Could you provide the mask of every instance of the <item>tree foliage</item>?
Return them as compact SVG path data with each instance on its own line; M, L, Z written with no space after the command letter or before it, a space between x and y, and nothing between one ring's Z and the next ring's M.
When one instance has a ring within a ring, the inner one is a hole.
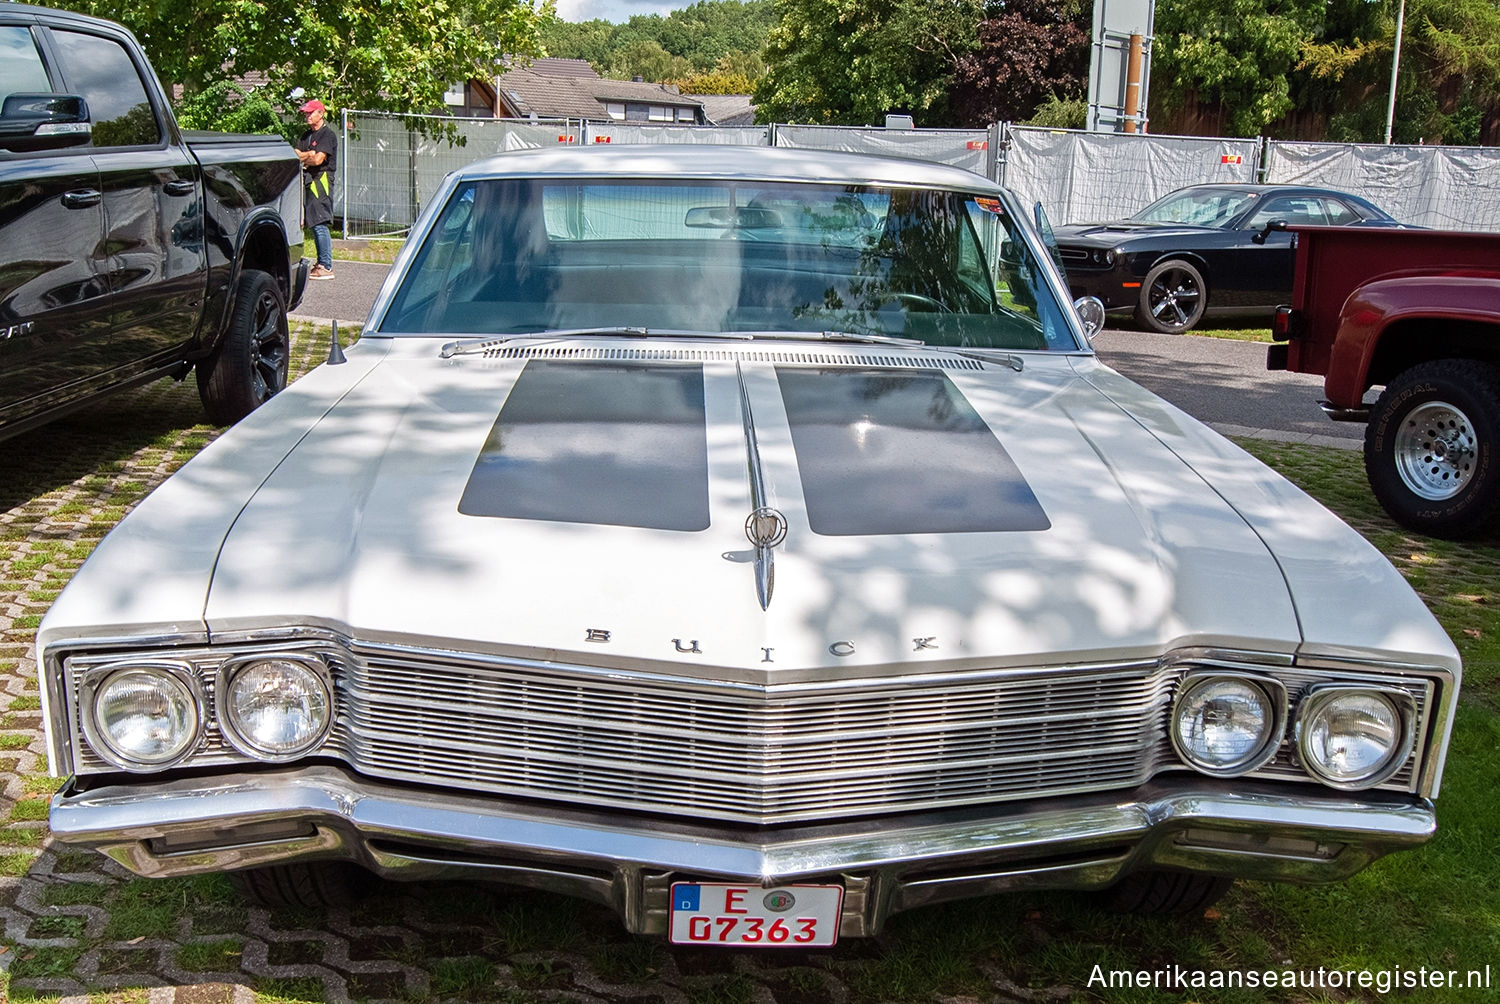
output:
M755 91L759 120L858 125L879 122L889 111L913 114L925 125L949 124L948 87L957 60L975 47L981 0L955 0L938 4L901 0L773 0L778 23L769 35L764 55L768 69Z
M1477 143L1483 121L1500 119L1500 0L1407 0L1393 132L1395 142ZM1306 79L1306 101L1329 109L1328 138L1339 141L1378 141L1384 137L1395 32L1396 2L1368 4L1359 0L1335 0L1330 4L1322 36L1304 50L1300 68Z
M287 0L56 0L55 5L110 18L129 26L141 40L159 75L167 82L182 85L187 99L203 92L213 84L253 73L264 74L272 100L288 109L299 103L290 97L296 91L321 98L331 109L351 107L411 112L441 111L443 94L452 83L474 76L492 77L502 55L540 53L539 25L552 16L552 0L455 0L371 0L320 4Z
M1292 109L1290 75L1321 22L1325 0L1157 0L1150 96L1161 108L1191 100L1220 105L1227 111L1227 126L1233 135L1253 136Z
M667 15L635 15L619 26L599 19L578 23L555 21L546 26L541 34L547 52L554 56L587 60L603 75L617 77L644 76L648 81L663 82L719 72L742 73L754 79L764 70L759 55L772 23L770 0L702 0ZM727 71L719 67L727 59L731 65ZM657 49L671 59L660 59Z
M1046 101L1082 97L1088 85L1091 5L1083 0L997 0L986 6L984 19L978 23L978 48L957 59L952 86L952 102L958 117L968 124L1022 120L1033 116Z

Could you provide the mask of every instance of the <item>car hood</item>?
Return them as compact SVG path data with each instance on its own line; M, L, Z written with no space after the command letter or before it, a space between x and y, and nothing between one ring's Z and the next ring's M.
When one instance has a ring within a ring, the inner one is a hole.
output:
M432 342L401 344L311 430L255 492L223 542L204 613L212 633L258 631L291 622L328 627L367 641L473 648L524 657L628 665L668 661L758 672L852 665L869 670L917 661L983 665L1148 656L1181 646L1244 646L1290 652L1299 640L1296 618L1278 566L1256 533L1206 483L1060 357L1029 356L1023 371L935 353L780 348L775 354L665 347L618 364L608 348L538 349L534 358L438 357ZM758 502L784 514L784 536L765 567L745 530Z
M1085 354L1024 353L1020 368L922 349L599 339L505 346L493 354L440 359L434 340L367 337L349 351L346 365L318 367L205 449L110 532L49 611L37 634L41 660L73 645L202 644L322 632L359 641L758 682L895 673L1153 660L1175 651L1232 651L1389 664L1458 663L1450 641L1388 561L1337 518L1234 445ZM760 523L776 540L767 566L746 534L760 505L782 514Z
M1216 228L1170 223L1151 223L1128 220L1067 225L1055 228L1054 235L1058 244L1092 247L1111 248L1142 239L1162 239L1177 240L1196 237L1211 232Z

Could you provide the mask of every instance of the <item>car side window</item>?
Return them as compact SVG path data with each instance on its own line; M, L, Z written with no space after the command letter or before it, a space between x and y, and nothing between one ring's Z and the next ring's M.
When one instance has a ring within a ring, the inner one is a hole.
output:
M0 26L0 104L12 94L50 92L52 88L45 68L30 32L26 26Z
M93 124L92 143L95 148L157 145L161 139L161 130L139 72L125 47L112 39L80 32L54 29L52 36L70 90L81 94L87 102Z
M1359 222L1364 218L1341 202L1334 199L1322 199L1322 205L1327 217L1328 224L1342 226L1351 225Z
M1283 220L1292 225L1323 225L1327 222L1320 199L1309 197L1281 197L1270 201L1254 213L1244 228L1258 230L1273 220Z

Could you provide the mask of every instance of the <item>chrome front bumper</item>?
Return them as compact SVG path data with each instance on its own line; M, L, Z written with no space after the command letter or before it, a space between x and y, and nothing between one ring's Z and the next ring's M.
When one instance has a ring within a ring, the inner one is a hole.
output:
M1244 877L1308 882L1344 879L1384 853L1420 844L1435 832L1433 807L1425 798L1369 793L1351 798L1313 788L1217 783L1198 778L1146 785L1132 792L826 825L771 828L700 826L664 819L571 810L367 782L332 766L79 790L76 782L51 802L51 833L62 842L96 848L141 876L177 876L315 859L350 860L392 879L484 879L533 887L601 902L617 910L632 933L664 934L671 881L687 879L740 881L768 886L793 882L838 881L846 888L840 936L873 935L894 912L936 902L1027 888L1103 888L1131 871L1149 867L1189 869Z

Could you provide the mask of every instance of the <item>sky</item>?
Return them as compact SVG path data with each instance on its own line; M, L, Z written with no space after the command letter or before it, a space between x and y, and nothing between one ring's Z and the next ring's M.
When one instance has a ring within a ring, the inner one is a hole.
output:
M650 0L557 0L557 12L560 19L570 22L581 22L599 18L614 23L623 23L633 15L654 13L665 15L672 11L689 7L694 0L663 0L657 3Z

